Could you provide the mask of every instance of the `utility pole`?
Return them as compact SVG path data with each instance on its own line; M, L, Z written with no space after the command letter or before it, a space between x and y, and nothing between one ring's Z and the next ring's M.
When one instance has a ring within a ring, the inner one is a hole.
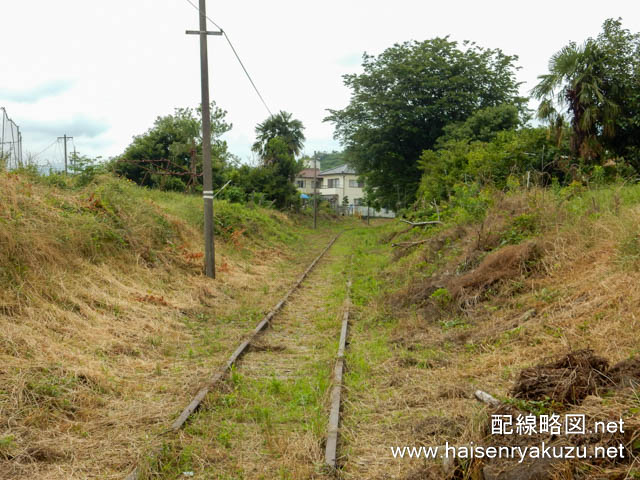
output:
M222 31L212 32L207 31L206 0L199 0L199 31L186 31L187 34L195 34L200 36L201 95L203 154L203 185L204 219L205 265L205 275L215 280L215 249L213 219L213 196L211 150L211 134L208 65L207 35L222 35Z
M6 112L4 108L2 108L4 107L0 108L2 115L2 130L0 136L0 159L4 157L4 140L5 122Z
M64 141L64 157L65 175L69 174L68 173L68 162L67 145L67 141L74 138L70 137L65 134L64 133L63 137L58 137L58 140L63 139Z
M317 169L316 164L317 160L314 156L314 229L317 229Z
M367 210L367 225L370 225L370 206L371 202L368 194L366 194Z
M24 166L23 161L22 140L22 134L18 127L18 131L19 151L19 164L20 166Z

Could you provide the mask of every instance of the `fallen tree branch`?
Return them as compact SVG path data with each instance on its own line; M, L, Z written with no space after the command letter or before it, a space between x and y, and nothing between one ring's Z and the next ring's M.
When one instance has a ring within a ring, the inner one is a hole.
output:
M408 224L412 226L413 227L423 226L437 224L442 224L444 223L438 220L436 221L414 222L411 222L407 220L401 219L399 219L400 221Z
M427 240L423 240L412 242L408 242L392 243L392 247L400 247L407 248L429 242L432 239L425 239Z
M483 391L479 390L477 390L474 395L475 395L476 399L484 403L493 407L497 407L501 405L501 402L491 395Z

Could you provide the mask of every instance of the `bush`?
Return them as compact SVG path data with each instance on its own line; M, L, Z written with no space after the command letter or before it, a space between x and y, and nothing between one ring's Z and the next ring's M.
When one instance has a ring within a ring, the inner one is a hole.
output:
M496 133L494 138L488 142L465 139L456 139L445 142L439 150L427 150L423 152L419 164L423 173L419 190L419 199L427 202L447 200L454 192L456 185L473 183L477 183L481 186L490 186L500 189L515 189L522 181L527 172L536 173L542 183L547 183L551 178L556 177L563 182L566 174L557 160L566 152L549 141L547 128L526 128L516 131L504 131Z
M242 188L235 186L229 186L222 192L221 197L232 203L244 203L246 200L246 195Z
M183 192L186 191L186 185L181 179L176 177L168 176L160 184L162 190L167 191Z

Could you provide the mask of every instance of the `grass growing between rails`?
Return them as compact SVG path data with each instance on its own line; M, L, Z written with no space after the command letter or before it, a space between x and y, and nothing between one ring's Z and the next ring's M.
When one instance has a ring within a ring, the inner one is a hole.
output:
M148 460L143 478L177 478L187 468L196 478L239 479L295 479L325 478L322 467L324 442L328 419L328 396L338 344L347 277L351 272L350 259L354 237L353 231L344 233L273 322L271 326L236 366L224 386L209 395L204 406L176 438L168 439L165 447L169 453ZM188 465L180 460L187 452L191 456Z
M484 459L457 463L454 478L525 478L533 470L539 478L560 479L633 478L639 474L633 458L637 453L640 424L638 420L637 386L640 382L640 345L634 331L639 327L638 308L640 304L638 250L640 215L640 187L636 185L587 189L575 186L557 191L532 190L497 193L488 197L486 214L458 212L443 226L427 229L398 224L362 232L353 261L356 314L347 361L346 394L341 479L386 478L403 479L446 478L438 462L393 458L391 446L437 446L442 444L500 446L506 439L490 435L488 416L494 412L473 398L474 390L482 389L506 402L502 414L585 414L587 422L625 420L625 434L552 439L539 434L508 439L513 445L532 446L544 440L595 445L624 445L626 458L615 461L567 461L549 464L530 459L522 463Z
M309 218L288 216L275 211L217 202L217 281L202 276L201 198L151 191L112 177L100 177L82 187L64 179L43 178L13 173L0 174L0 421L0 478L121 478L148 449L158 447L163 439L158 435L191 395L285 291L343 224L323 220L317 233L311 230Z

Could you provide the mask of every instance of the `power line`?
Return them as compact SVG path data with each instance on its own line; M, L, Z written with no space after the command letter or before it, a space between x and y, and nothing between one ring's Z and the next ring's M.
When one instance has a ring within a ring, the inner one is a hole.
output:
M209 17L206 15L205 14L205 18L209 20L213 25L221 31L223 32L223 29L215 22ZM196 9L200 14L200 10L198 6L194 4L191 0L185 0L190 4L191 4L194 9Z
M44 149L38 153L32 156L33 159L37 157L53 146L53 145L57 143L58 140L56 139L48 146Z
M229 44L233 52L241 66L244 71L257 94L270 115L273 115L271 111L260 93L248 72L239 56L229 38L227 34L223 30L223 35Z
M252 86L262 103L270 115L273 115L271 111L250 75L230 39L226 32L215 22L209 17L210 16L205 15L206 19L210 21L213 25L221 31L223 35L226 40ZM186 0L192 7L199 11L199 7L194 4L191 0Z

